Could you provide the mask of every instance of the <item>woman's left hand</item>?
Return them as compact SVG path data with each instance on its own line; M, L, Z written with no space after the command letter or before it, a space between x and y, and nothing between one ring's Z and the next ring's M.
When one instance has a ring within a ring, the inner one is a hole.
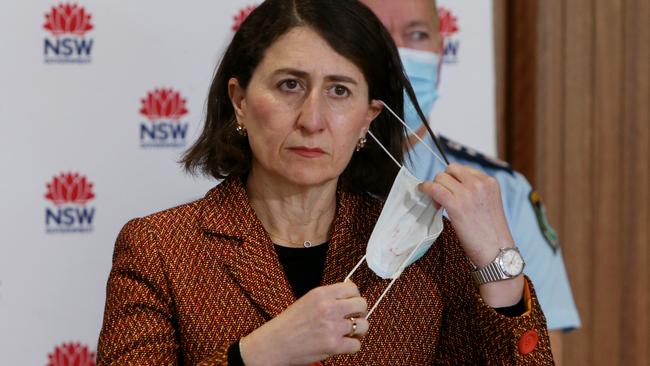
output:
M437 175L434 180L425 182L420 185L420 190L430 195L434 201L446 209L450 220L459 238L465 253L475 266L480 268L486 266L496 258L501 248L510 247L515 245L504 214L499 185L496 179L476 169L458 164L452 162L445 171ZM523 285L523 279L519 276L514 279L485 284L481 286L481 292L485 301L492 306L507 306L517 303L521 297Z
M465 253L476 266L482 267L488 264L497 256L500 248L513 246L514 242L507 224L503 210L499 186L496 179L473 168L454 163L451 163L444 172L438 174L433 181L424 182L420 186L421 191L430 195L434 201L446 209L450 220L463 246Z

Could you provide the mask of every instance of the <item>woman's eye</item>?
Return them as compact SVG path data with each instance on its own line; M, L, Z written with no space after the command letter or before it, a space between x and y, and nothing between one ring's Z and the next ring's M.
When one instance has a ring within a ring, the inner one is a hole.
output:
M430 38L428 33L423 31L414 31L409 34L409 38L413 41L421 41L426 40Z
M335 85L331 87L330 92L336 97L347 97L349 94L349 90L347 87L340 85Z
M280 82L279 86L282 91L287 91L291 92L292 91L296 91L299 87L300 85L298 81L294 79L288 79L281 82Z

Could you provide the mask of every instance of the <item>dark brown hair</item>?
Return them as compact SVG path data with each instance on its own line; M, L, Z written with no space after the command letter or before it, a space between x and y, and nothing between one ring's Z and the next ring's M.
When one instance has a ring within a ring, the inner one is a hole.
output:
M426 120L420 109L402 66L396 47L389 33L371 10L356 0L266 0L251 13L236 32L217 69L209 91L205 123L200 137L184 154L182 162L188 171L194 173L199 172L220 179L230 175L241 176L250 172L252 154L247 138L236 132L236 121L233 108L228 94L228 80L232 77L237 78L241 87L246 88L256 68L273 42L294 27L306 26L318 33L335 51L355 64L362 72L368 85L369 100L382 100L402 117L404 89L416 107L425 125ZM369 135L364 149L355 153L341 176L341 183L353 191L366 192L385 197L388 193L399 168ZM403 152L406 135L404 128L385 108L372 123L369 129L399 162L403 161Z

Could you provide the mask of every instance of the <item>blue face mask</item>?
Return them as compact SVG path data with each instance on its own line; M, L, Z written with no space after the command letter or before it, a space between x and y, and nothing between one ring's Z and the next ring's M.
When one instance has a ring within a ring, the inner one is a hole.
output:
M433 52L417 50L406 48L399 48L398 50L407 76L415 92L419 104L426 117L431 113L434 103L438 97L437 87L438 79L438 71L440 63L440 56ZM419 129L422 124L415 108L406 93L404 93L404 120L413 131Z

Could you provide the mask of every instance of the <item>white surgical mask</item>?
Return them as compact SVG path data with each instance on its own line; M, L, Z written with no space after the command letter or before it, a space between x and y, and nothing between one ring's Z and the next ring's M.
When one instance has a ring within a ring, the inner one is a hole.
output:
M434 206L431 197L419 191L418 186L421 182L402 166L394 181L379 218L372 233L367 247L366 258L369 267L380 277L386 279L399 277L403 269L423 256L440 234L443 228L441 210L437 210Z
M421 182L396 160L370 131L368 133L401 169L394 181L381 213L370 237L365 256L359 262L346 278L346 282L361 264L366 261L370 269L383 279L393 279L382 295L371 309L366 318L370 316L383 297L406 267L421 258L433 244L443 230L443 209L436 209L430 196L419 191L418 186ZM388 106L384 104L388 111L394 115L409 131L410 129ZM429 149L438 159L442 160L433 150Z

